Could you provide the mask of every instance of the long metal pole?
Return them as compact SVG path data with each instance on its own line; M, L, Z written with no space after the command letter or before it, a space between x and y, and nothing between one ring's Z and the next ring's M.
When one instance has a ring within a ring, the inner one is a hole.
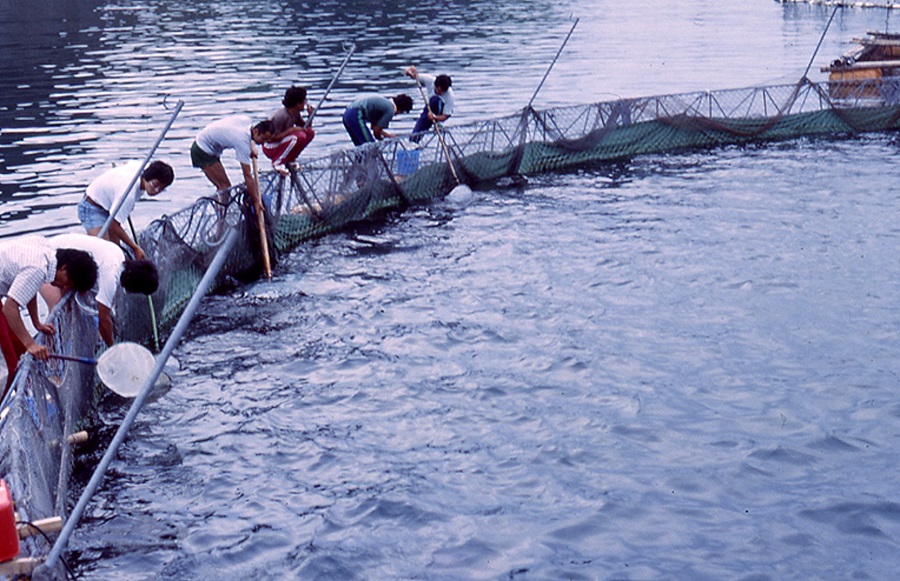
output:
M545 74L530 100L526 108L530 108L551 71L575 29L580 19L576 18L574 23L568 34L559 49Z
M841 6L840 5L836 5L823 32L821 36L810 60L807 66L803 76L801 80L806 79L810 69L823 41L828 30L837 12Z
M103 456L74 508L68 518L45 562L34 571L36 575L44 568L53 568L59 558L87 505L103 478L109 466L160 375L168 358L174 350L191 321L196 310L223 265L238 237L237 229L233 227L226 238L200 282L198 287L176 325L161 352L157 357L155 365L140 391L133 402L126 416L117 431L109 447Z
M125 191L125 195L121 196L115 203L113 208L110 209L109 216L98 234L99 237L104 237L108 230L118 211L124 203L128 195L139 179L145 167L148 163L183 107L185 102L179 100L172 116L162 131L158 139L149 152Z
M338 78L342 73L352 55L356 48L355 44L351 43L348 53L335 75L333 77L326 89L318 104L308 118L304 126L305 127L310 127L313 119L319 110Z

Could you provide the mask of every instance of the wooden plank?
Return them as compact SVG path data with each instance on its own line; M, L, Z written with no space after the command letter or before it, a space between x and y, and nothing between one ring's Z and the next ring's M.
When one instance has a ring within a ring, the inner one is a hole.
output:
M851 65L827 66L821 68L821 72L844 73L851 73L856 71L863 72L873 70L878 70L886 68L900 68L900 60L892 61L871 61L857 62ZM866 76L865 78L876 78L881 76L880 72L879 74L871 77Z
M37 534L42 531L45 535L52 532L57 532L61 530L63 526L62 518L58 516L43 519L29 523L22 523L16 526L20 539Z
M0 564L0 575L6 576L25 575L31 575L36 568L43 562L43 558L38 558L24 557L1 563Z

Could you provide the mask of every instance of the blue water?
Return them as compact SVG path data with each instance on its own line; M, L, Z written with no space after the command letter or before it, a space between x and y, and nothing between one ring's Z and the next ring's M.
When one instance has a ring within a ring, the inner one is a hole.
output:
M897 135L875 134L655 155L488 185L463 202L438 200L303 245L280 262L273 279L209 296L176 355L182 369L149 401L72 542L68 559L85 579L738 579L891 578L900 564L898 339ZM176 163L177 182L156 202L140 202L141 221L209 193L209 185L189 166L186 151L194 132L213 116L272 108L292 74L309 66L322 87L341 57L341 41L355 34L361 53L322 114L320 135L308 151L326 152L349 142L336 123L341 106L364 87L390 93L408 89L398 67L411 61L452 71L460 103L460 121L503 114L526 104L576 15L581 22L537 100L539 106L796 80L805 71L832 8L753 1L573 2L458 2L440 10L413 3L357 3L352 11L337 3L105 3L68 22L67 34L28 35L38 47L59 42L66 48L46 62L53 87L41 98L36 83L2 107L3 235L64 224L86 176L130 148L148 147L167 116L160 95L188 102L159 155ZM892 24L886 12L859 9L836 16L809 76L847 48L851 38ZM121 400L104 400L101 415L112 427L126 412ZM78 104L68 108L46 106L48 99Z

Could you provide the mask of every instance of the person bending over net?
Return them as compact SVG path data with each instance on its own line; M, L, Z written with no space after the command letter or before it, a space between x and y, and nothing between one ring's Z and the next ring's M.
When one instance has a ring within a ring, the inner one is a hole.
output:
M284 176L288 174L287 166L295 162L299 155L309 144L315 136L315 132L309 123L303 121L302 114L304 110L309 117L315 109L307 103L307 90L303 87L290 87L286 91L282 101L283 107L275 112L271 118L273 134L269 141L262 145L262 150L265 156L271 160L274 169Z

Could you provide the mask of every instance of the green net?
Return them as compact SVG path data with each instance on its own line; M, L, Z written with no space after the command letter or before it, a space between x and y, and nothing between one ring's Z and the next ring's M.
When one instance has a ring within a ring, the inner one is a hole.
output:
M530 108L504 118L445 128L442 132L458 177L467 184L476 185L509 176L563 169L584 164L683 149L790 139L810 135L896 130L900 116L897 83L875 80L819 84L804 79L798 84L712 92L702 92L613 101L539 111ZM302 167L285 177L273 172L260 176L273 257L295 248L301 242L339 229L352 222L367 219L385 210L424 201L446 194L457 184L439 140L433 132L415 144L405 139L387 140L305 162ZM153 299L162 332L171 326L189 299L216 246L221 221L240 224L245 231L222 277L251 278L259 274L259 235L249 206L244 186L232 188L228 205L207 198L175 215L159 219L141 234L141 243L166 277ZM146 343L153 332L149 308L141 297L123 297L118 311L127 324L120 327L126 339Z

